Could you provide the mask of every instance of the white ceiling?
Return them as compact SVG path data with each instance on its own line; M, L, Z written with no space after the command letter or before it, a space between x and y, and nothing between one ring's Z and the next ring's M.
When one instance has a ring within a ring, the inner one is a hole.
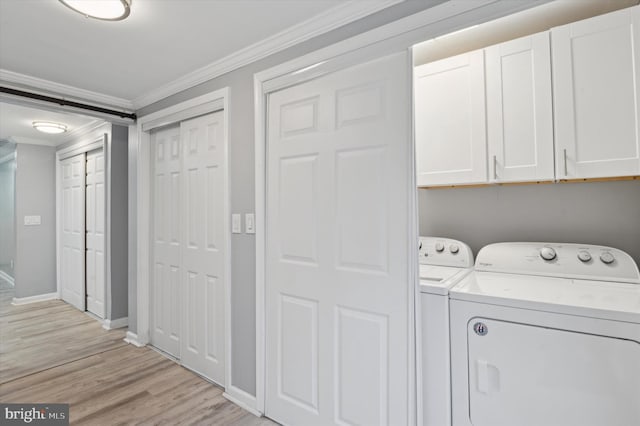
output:
M0 140L9 140L16 143L25 143L52 146L57 146L67 141L70 132L97 121L96 118L75 114L37 109L4 102L0 102ZM43 133L36 130L32 127L32 121L49 121L64 124L68 126L68 132L56 135Z
M347 2L343 0L133 0L130 17L123 21L109 22L88 19L72 11L56 0L0 0L0 69L127 100L134 100L197 69L225 58L234 53L252 46L304 22L334 13L347 3L375 12L371 5L376 4L386 7L401 0L359 0Z

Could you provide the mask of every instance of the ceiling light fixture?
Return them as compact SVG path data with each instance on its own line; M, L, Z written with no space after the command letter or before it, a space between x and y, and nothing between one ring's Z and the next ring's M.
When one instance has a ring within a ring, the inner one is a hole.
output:
M110 21L118 21L129 17L132 0L58 0L64 5L88 18Z
M34 121L32 124L35 129L41 132L51 134L56 134L63 133L67 131L67 126L63 124L50 122L38 121Z

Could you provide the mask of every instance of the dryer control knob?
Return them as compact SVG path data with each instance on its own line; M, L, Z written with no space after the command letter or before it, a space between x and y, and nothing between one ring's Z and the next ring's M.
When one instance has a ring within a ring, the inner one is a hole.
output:
M580 250L577 255L577 256L580 261L585 263L591 261L592 257L590 253L588 251L584 250Z
M449 249L452 254L457 254L459 251L459 246L457 244L454 244L450 245Z
M443 252L445 247L443 243L441 242L437 242L435 246L436 251L439 252Z
M607 251L605 252L604 252L600 255L600 259L603 263L608 264L612 264L615 260L614 255Z
M554 260L556 257L556 252L553 248L549 247L543 247L540 251L540 255L544 260L549 261Z

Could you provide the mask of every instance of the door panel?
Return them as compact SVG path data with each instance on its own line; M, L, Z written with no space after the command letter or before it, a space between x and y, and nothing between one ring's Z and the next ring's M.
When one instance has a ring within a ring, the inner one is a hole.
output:
M62 268L61 275L62 299L81 310L85 310L86 303L85 296L85 165L85 154L81 154L61 161L62 185L62 230L61 243L62 247L61 260Z
M487 179L486 148L486 125L484 51L479 50L415 67L415 125L417 180L418 186L482 183Z
M101 318L105 318L105 258L104 254L105 232L105 184L104 153L101 149L87 153L86 158L86 295L87 310Z
M225 276L223 228L224 202L224 112L219 112L182 122L180 126L180 138L182 145L184 179L181 228L185 243L182 247L183 304L181 361L184 365L221 385L225 384L224 320L224 284Z
M640 393L640 342L635 341L475 317L467 326L470 422L476 426L538 425L561 426L567 425L596 426L604 425L619 426L640 424L640 407L636 398ZM487 334L480 336L474 330L474 325L479 322L485 325Z
M552 29L553 78L556 143L556 166L558 177L564 179L640 175L640 110L638 106L640 95L640 8L634 7Z
M554 180L553 133L550 48L549 33L545 32L492 46L486 49L487 104L490 180L500 182L550 180Z
M153 265L152 270L153 274L150 287L151 341L153 345L175 357L179 357L181 304L180 303L182 290L181 281L181 248L179 207L183 201L181 190L180 133L178 126L158 131L152 134L152 158L154 158L153 225Z
M408 422L409 323L408 318L409 284L407 280L408 220L411 189L410 86L407 55L401 54L351 68L270 94L268 102L266 289L266 415L284 424L324 425L329 424L404 424Z

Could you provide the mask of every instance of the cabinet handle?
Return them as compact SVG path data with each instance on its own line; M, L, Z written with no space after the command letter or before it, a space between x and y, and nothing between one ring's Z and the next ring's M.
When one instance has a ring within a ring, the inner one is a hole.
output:
M497 158L495 154L493 157L493 174L494 180L498 180L497 169Z
M568 176L567 159L567 150L565 149L563 149L564 165L564 173L565 177Z

